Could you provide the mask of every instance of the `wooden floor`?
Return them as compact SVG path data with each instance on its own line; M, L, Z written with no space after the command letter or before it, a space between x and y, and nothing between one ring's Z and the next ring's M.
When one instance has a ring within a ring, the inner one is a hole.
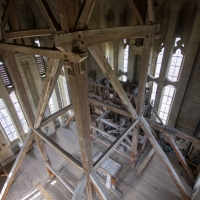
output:
M132 200L161 200L177 200L182 198L174 183L170 177L165 167L156 153L141 176L137 176L134 170L129 169L121 175L119 177L117 183L117 188L122 194L121 199ZM36 187L37 182L41 182L53 199L58 200L67 199L71 199L72 195L56 178L49 180L37 146L34 143L34 148L26 155L25 159L18 172L14 182L7 196L7 200L43 200L44 198L38 191ZM79 171L56 152L48 146L46 145L49 156L53 166L73 187L76 187L78 180L81 176L81 172ZM79 159L80 157L75 124L73 121L68 128L58 128L56 134L50 137L55 140L59 145ZM178 163L176 157L168 156L172 160L176 170L189 195L190 193L192 184L183 171L183 168ZM104 152L107 147L97 141L92 141L92 152L93 156L97 155L100 151ZM131 162L126 158L115 152L110 157L125 167ZM120 199L113 194L113 193L106 189L112 200ZM4 181L3 177L0 181L1 190ZM200 199L200 193L196 196L195 200ZM84 197L86 200L86 192L84 192ZM7 169L11 168L10 164Z

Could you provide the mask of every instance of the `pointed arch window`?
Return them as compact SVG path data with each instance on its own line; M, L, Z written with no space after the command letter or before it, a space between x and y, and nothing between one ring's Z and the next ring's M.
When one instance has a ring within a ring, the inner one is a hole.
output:
M28 133L28 125L22 110L16 95L15 92L16 91L14 91L10 93L10 97L12 102L14 106L19 119L23 129L25 133Z
M177 49L173 55L172 58L168 74L168 79L170 79L172 81L177 81L180 73L182 63L183 57L183 55L181 53L181 49Z
M49 104L48 102L51 114L55 113L56 111L53 101L53 97L51 96L49 100Z
M123 64L124 62L123 67L123 71L126 72L128 71L128 64L129 50L129 45L127 43L126 39L124 39L124 44L125 46L124 51L124 55L123 62L124 60ZM126 82L127 80L127 76L123 75L122 76L122 81Z
M155 78L159 77L161 68L161 65L163 57L164 51L164 46L159 53L157 58L156 67L154 75ZM155 100L155 97L157 89L157 83L153 82L151 97L151 101L152 99L154 103Z
M16 139L18 138L16 131L11 119L7 110L2 99L0 99L0 122L2 126L10 141L11 142Z
M174 86L170 85L166 86L165 86L163 95L162 100L162 102L160 110L159 115L162 120L165 125L168 119L169 115L169 114L171 107L175 91L175 90Z
M175 50L174 54L172 56L170 65L167 77L168 77L169 80L174 81L178 81L178 79L180 75L183 58L183 56L179 47L178 42L182 39L180 38L176 38L174 46L174 50ZM169 85L164 88L164 93L163 93L161 105L159 113L160 118L162 119L164 124L166 124L168 120L171 108L173 103L173 99L175 94L175 87L171 86L173 85ZM183 45L182 45L181 48L185 46Z

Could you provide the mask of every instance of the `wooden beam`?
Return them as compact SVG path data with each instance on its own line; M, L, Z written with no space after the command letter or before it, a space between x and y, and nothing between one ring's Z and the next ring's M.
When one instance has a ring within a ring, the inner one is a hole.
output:
M15 57L12 51L3 51L4 61L6 68L7 68L13 82L17 92L17 96L18 96L23 109L27 120L30 127L33 127L33 123L35 118L28 98L26 94L26 91L22 80L18 67L16 63Z
M87 52L67 52L69 53L64 52L64 53L55 49L51 48L41 47L32 46L24 45L18 45L7 43L1 43L0 41L0 49L15 52L17 53L18 52L26 54L37 55L45 56L46 57L58 59L63 60L67 60L71 62L73 62L72 61L77 63L81 62L87 58Z
M57 34L56 36L55 45L57 48L60 47L64 48L66 52L76 50L74 49L82 50L88 47L102 43L103 43L111 41L118 40L126 38L143 38L147 35L151 34L154 35L159 29L160 25L156 24L154 25L136 26L108 28L103 29L87 30L79 31L71 33L65 33Z
M58 78L60 74L60 72L63 66L63 61L59 61L58 59L54 59L50 58L48 62L46 75L45 78L43 85L42 92L40 96L39 102L36 115L34 124L34 128L37 129L40 125L45 112L47 106L52 93Z
M74 188L63 178L62 177L59 173L59 172L54 169L48 162L45 162L46 167L57 177L68 190L73 194L74 192Z
M40 182L36 184L36 186L39 191L43 196L45 199L46 200L53 200L53 198L51 198L51 196L49 194Z
M69 153L67 152L55 142L49 137L40 130L38 129L34 129L35 134L39 135L37 136L39 137L49 145L61 155L71 163L75 166L82 171L83 171L82 167L82 163L76 159Z
M100 129L92 125L91 124L91 129L93 129L99 132L104 136L109 139L109 140L114 141L117 139L116 137ZM122 141L121 144L125 146L130 150L131 150L131 147L129 145Z
M42 120L40 126L41 127L47 124L61 115L66 113L68 111L72 109L73 108L73 104L71 104L63 108L49 116Z
M16 5L16 3L14 3L10 6L12 6L9 16L9 24L11 25L10 29L13 30L18 30L20 29L19 24L17 12ZM17 44L23 44L23 43L22 39L16 39L15 42ZM4 32L4 33L6 37L5 39L8 40L8 38L5 31Z
M9 51L3 51L4 58L6 67L7 67L9 74L10 74L13 81L21 104L24 111L24 113L28 122L29 127L33 128L33 123L35 118L28 98L26 92L18 67L16 63L15 58L13 52ZM37 138L34 133L34 137L38 146L39 149L42 155L43 160L46 161L50 162L48 155L43 142L38 138ZM52 173L51 172L47 170L48 173L50 177L52 177Z
M99 46L92 46L88 48L90 52L96 61L97 62L104 73L108 78L112 85L122 101L125 105L129 111L131 115L135 120L136 118L137 120L138 116L129 99L127 96L127 95L119 81L111 67L107 60L100 49Z
M96 122L97 122L102 118L106 117L110 112L110 110L107 110L107 111L100 115L95 121Z
M144 160L140 165L138 169L137 170L137 174L141 175L144 170L149 162L153 156L155 152L154 148L153 147L147 156Z
M116 113L120 114L124 116L128 116L127 117L131 118L131 116L129 112L128 111L114 105L111 105L100 100L90 97L87 98L89 103L96 106L99 105L97 106L101 106L110 110Z
M18 45L8 43L4 43L0 42L0 49L2 50L6 50L11 51L16 53L18 52L26 54L37 55L39 55L47 57L54 58L62 60L68 60L67 55L55 49L50 48L38 47L34 46Z
M132 161L132 157L116 149L114 151L121 155L130 161ZM92 138L96 139L98 141L104 145L108 147L109 147L109 144L104 141L101 139L91 134L90 134Z
M76 29L79 30L77 29L82 29L86 27L88 23L90 18L95 4L95 0L85 0L82 11L80 15L79 19L76 25Z
M85 188L85 187L87 183L87 175L84 173L78 182L78 183L74 191L74 193L72 197L72 200L77 200L81 199L81 197Z
M110 146L102 155L94 164L94 173L95 171L95 170L99 169L98 168L105 160L119 145L125 138L131 130L135 127L138 122L138 120L136 120L130 124L121 134Z
M190 199L193 200L194 200L197 194L200 189L200 171L196 179L193 189L191 193Z
M184 200L189 200L189 197L182 183L173 167L166 155L154 137L150 127L146 120L142 117L140 117L140 125L142 129L148 138L149 142L150 142L157 153L165 165L167 169L168 170L170 175L178 189Z
M147 0L148 5L148 9L149 19L151 23L155 23L155 13L154 4L154 0Z
M152 107L153 111L160 122L163 127L164 124L162 120L152 105L151 104L151 109Z
M135 1L136 0L127 0L128 5L132 13L133 10L134 12L134 14L138 20L140 25L144 25L145 23L144 17L142 15Z
M6 4L6 6L3 14L1 20L1 29L4 29L8 21L9 13L12 7L11 4L15 3L14 2L14 0L8 0Z
M74 63L71 63L68 69L69 78L72 95L73 104L76 122L78 136L80 152L81 152L81 156L83 167L83 168L87 174L88 178L89 181L89 175L93 168L92 155L91 145L90 130L90 114L87 99L88 90L87 81L86 64L87 63L83 62L78 64ZM94 191L90 182L88 181L86 189L87 188L88 199L91 200L93 199Z
M146 85L147 81L147 77L149 66L149 62L151 49L152 37L151 35L147 35L144 39L143 45L142 58L140 66L139 81L138 92L136 106L136 110L138 115L141 116L144 109L145 97ZM138 138L140 130L139 124L134 130L133 136L132 139L132 151L134 156L137 156ZM134 0L130 0L132 1Z
M105 190L100 182L96 176L94 172L93 171L90 175L90 178L94 186L98 192L100 196L101 196L103 200L110 200L110 198L106 191Z
M167 139L167 140L173 149L176 154L176 155L184 168L191 180L194 181L195 179L194 180L194 175L188 165L187 165L185 157L183 156L180 150L176 144L175 140L174 139L170 134L165 131L164 130L164 134Z
M200 139L196 137L189 135L175 128L173 128L169 126L165 125L163 126L157 122L149 119L144 118L147 120L151 127L162 132L166 131L171 134L173 134L180 138L182 138L193 143L200 145Z
M72 97L74 106L74 110L77 128L78 137L82 163L84 169L87 175L87 179L88 179L86 188L88 200L95 199L95 192L91 183L89 175L93 168L92 156L90 132L90 123L89 108L87 100L88 89L87 76L86 64L84 59L81 60L85 62L77 63L69 63L68 70L70 85L72 93ZM60 18L62 30L72 30L76 29L76 26L79 25L80 19L79 14L81 11L80 6L81 8L80 1L74 1L66 0L68 1L58 0L59 10L61 11ZM83 22L87 23L87 19L81 22L81 26L85 26ZM62 46L60 50L66 52ZM84 7L85 11L88 10ZM84 5L88 6L88 3ZM67 5L69 7L66 7L66 3ZM86 17L88 19L90 18ZM78 24L75 23L78 22Z
M0 198L1 200L5 200L7 196L9 190L14 179L17 172L23 161L32 141L33 136L32 133L32 129L29 129L28 133L27 134L26 141L25 139L24 144L19 153L13 165L11 170L3 187L1 191Z
M59 30L59 25L58 25L56 20L46 0L36 0L37 3L42 12L43 15L46 20L47 23L52 30L55 31Z
M50 35L54 32L50 29L31 29L27 30L18 30L10 31L6 31L6 36L8 40L11 39L25 38L30 37L41 36L45 36Z

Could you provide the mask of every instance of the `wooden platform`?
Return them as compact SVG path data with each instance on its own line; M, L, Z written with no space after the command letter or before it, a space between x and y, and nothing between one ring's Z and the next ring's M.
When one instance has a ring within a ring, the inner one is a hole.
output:
M161 200L177 200L182 198L174 183L170 177L165 167L157 155L156 153L141 176L137 176L134 170L129 169L118 177L117 188L122 194L121 199L132 200ZM49 180L37 146L34 143L34 148L26 156L24 161L19 170L7 197L7 200L41 200L45 198L40 194L36 188L36 184L40 181L52 197L54 199L58 200L71 199L72 195L56 178ZM68 162L52 149L46 145L49 156L53 165L56 170L60 171L60 173L74 188L78 181L81 176L81 172L76 169ZM77 158L80 158L79 149L77 139L75 123L73 121L69 127L70 128L58 128L56 134L51 137L53 139ZM186 176L186 174L183 170L182 166L179 165L176 157L169 156L170 160L172 160L176 170L180 176L180 178L189 194L190 195L192 183ZM130 161L114 151L111 158L122 165L122 169L128 165ZM105 146L97 141L93 140L92 143L92 150L93 156L97 155L100 151L104 152L106 148ZM106 189L112 199L119 199L113 193ZM0 182L1 189L4 181L6 181L2 178ZM200 199L200 193L196 196L195 200ZM82 196L86 199L86 195ZM10 166L6 169L9 170Z

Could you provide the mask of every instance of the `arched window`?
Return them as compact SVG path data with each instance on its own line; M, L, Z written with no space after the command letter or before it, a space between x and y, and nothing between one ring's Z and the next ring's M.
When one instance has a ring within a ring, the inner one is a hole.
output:
M17 135L15 128L9 115L7 110L4 105L4 103L2 99L0 99L0 122L2 126L10 141L11 142L16 139L18 138Z
M159 77L160 73L161 65L163 57L164 52L164 48L163 47L158 55L157 59L155 72L154 76L155 78Z
M172 81L177 81L179 76L180 71L183 58L183 54L182 56L181 51L180 49L177 49L173 55L172 58L168 74L168 78Z
M171 107L174 94L175 90L174 86L170 85L166 86L165 86L163 95L162 100L162 102L160 110L159 115L162 120L165 125L168 119L169 114Z
M10 97L12 102L14 106L19 119L25 133L28 133L28 125L22 110L16 95L14 91L10 93Z
M168 73L167 78L172 81L177 81L180 75L183 58L180 47L181 48L183 48L185 46L183 45L178 44L181 39L181 38L177 37L175 41L174 48L175 51L172 57ZM173 86L169 85L164 88L164 91L161 104L161 105L159 113L160 118L164 121L162 122L166 124L169 116L171 107L173 102L173 98L175 93L175 89Z
M124 53L124 59L122 60L124 60L123 64L124 62L123 67L123 71L126 72L128 71L128 62L129 50L129 46L126 42L126 39L124 39L124 46L125 44ZM123 75L122 76L122 81L125 81L123 82L127 81L127 76Z
M155 78L159 77L160 73L161 65L163 57L164 49L163 47L158 55L156 65L154 76ZM157 89L157 85L154 81L153 83L151 95L151 100L155 101L155 97Z
M49 100L49 104L48 102L51 114L52 114L56 112L55 107L54 105L52 95Z

